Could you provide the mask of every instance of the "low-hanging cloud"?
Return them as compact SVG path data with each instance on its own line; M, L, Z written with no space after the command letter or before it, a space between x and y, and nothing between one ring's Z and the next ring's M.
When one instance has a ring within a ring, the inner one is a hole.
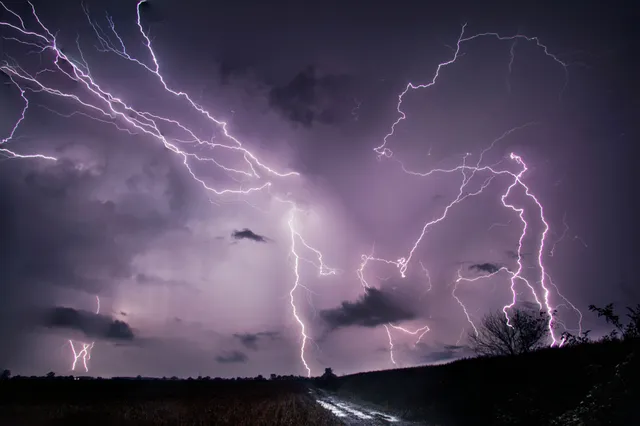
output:
M236 240L240 240L244 239L251 240L257 242L265 243L269 241L267 237L258 234L247 228L243 228L245 229L239 231L235 229L232 233L232 237Z
M407 308L407 306L399 301L386 291L373 288L367 288L364 295L354 302L347 301L343 301L340 307L321 311L320 315L329 326L332 329L351 326L374 327L383 324L409 320L416 318L416 314Z
M54 327L70 329L80 331L90 338L100 338L118 340L134 340L134 335L133 330L126 322L112 318L108 316L66 307L55 307L49 311L45 317L44 324L49 327Z
M215 359L218 363L244 363L248 361L248 358L246 354L240 351L226 351L216 356Z
M491 274L497 272L501 267L500 265L493 263L481 263L477 264L473 264L469 266L469 270L474 270L478 272L485 272Z

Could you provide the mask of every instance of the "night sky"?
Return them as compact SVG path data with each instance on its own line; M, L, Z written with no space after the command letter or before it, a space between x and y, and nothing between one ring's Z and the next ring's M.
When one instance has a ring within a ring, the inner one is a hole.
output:
M301 327L291 307L305 326L304 358L314 376L331 366L338 374L446 361L468 355L465 339L473 323L512 301L508 270L516 271L522 223L517 213L500 203L514 175L477 172L460 193L461 182L472 175L470 168L422 177L406 173L476 165L485 147L481 165L518 174L523 167L508 155L519 154L528 169L521 178L543 207L549 227L542 256L546 277L537 263L543 226L538 207L518 184L508 198L529 224L520 255L522 274L540 296L549 287L549 306L558 310L554 334L578 329L579 309L584 315L581 327L596 336L607 327L586 309L588 305L640 303L636 270L637 167L640 103L637 15L630 2L474 2L469 3L329 1L281 2L150 1L139 6L143 34L138 26L136 2L79 1L33 2L41 27L26 2L9 1L4 4L23 19L1 7L0 180L0 366L18 374L70 373L75 349L91 343L89 374L100 376L244 376L309 373L301 359ZM430 84L440 64L452 60L464 24L464 38L483 33L534 37L549 50L523 37L501 40L491 34L462 42L455 62L440 69L434 86L407 91L401 108L405 115L385 144L394 156L380 156L375 152L400 116L397 98L409 84ZM138 113L116 105L112 117L79 102L106 107L73 72L89 72L102 91L125 102ZM403 278L398 258L407 257L426 223L439 218L458 196L469 197L451 207L442 221L430 227L414 251ZM188 97L225 126L242 147L184 98L167 92L162 84ZM524 281L515 279L519 303L531 306L535 301ZM145 35L151 43L165 83L157 76ZM24 119L10 136L26 105L20 90L30 103ZM469 279L495 273L489 278L456 283L459 275ZM56 158L18 158L31 153ZM43 49L54 37L59 61L53 48ZM225 188L249 194L214 193ZM370 261L360 269L367 255L387 261ZM81 357L74 373L85 374Z

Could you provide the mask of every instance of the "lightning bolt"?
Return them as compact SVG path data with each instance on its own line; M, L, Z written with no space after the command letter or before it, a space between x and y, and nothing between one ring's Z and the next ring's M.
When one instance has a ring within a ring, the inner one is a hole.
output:
M219 130L225 143L214 142L198 135L196 131L177 119L140 109L109 91L93 77L78 38L76 41L79 58L72 58L60 49L55 35L43 23L38 16L34 6L30 3L32 14L38 26L37 30L27 29L21 16L1 2L2 7L17 19L17 24L0 20L0 25L16 33L17 37L5 38L21 45L38 48L34 53L50 55L51 66L31 73L16 63L2 62L0 68L20 91L25 106L9 137L3 140L3 144L12 138L17 127L25 118L29 103L26 92L43 93L72 102L82 109L67 115L52 111L57 114L68 117L79 115L114 126L123 132L144 134L158 141L173 154L178 155L191 177L207 191L217 195L245 196L257 191L269 190L273 183L269 180L263 181L264 177L286 178L300 176L295 171L281 172L269 166L243 145L241 141L230 132L228 123L215 117L193 100L189 94L171 87L161 72L160 62L142 22L141 9L143 0L136 3L136 25L150 59L148 63L131 55L117 30L113 19L107 15L107 31L91 19L88 8L83 5L83 11L99 43L98 51L115 55L140 67L154 77L165 92L180 100L185 101L189 107L207 119L215 129ZM301 360L309 376L312 372L305 358L305 346L309 337L295 303L295 293L298 287L305 287L300 281L300 261L317 264L320 276L333 275L339 271L325 265L321 253L306 242L295 226L295 215L301 211L292 203L289 224L291 239L291 254L294 258L294 283L289 294L293 316L301 329ZM239 185L228 187L212 187L190 166L194 163L211 163ZM81 90L70 92L48 83L44 77L52 73L76 83ZM70 340L74 356L72 370L80 358L87 364L93 344L83 344L79 351ZM187 143L194 144L211 151L212 155L195 154L179 147ZM168 139L160 128L170 126L187 137ZM3 148L0 152L13 157L56 159L42 154L25 156ZM243 166L230 165L228 159L214 154L219 152L236 156ZM300 254L302 250L313 254L316 260L310 260ZM246 180L260 181L249 186L245 185Z
M545 281L552 283L548 274L543 260L546 239L550 228L545 218L543 205L523 181L523 176L528 169L522 158L513 152L508 157L520 167L519 172L515 173L505 169L496 169L497 164L492 166L482 165L483 155L494 147L496 143L518 130L537 123L528 123L522 126L511 129L495 140L481 152L475 166L467 165L467 159L471 154L467 153L463 156L461 165L448 169L435 169L425 172L416 172L409 170L398 160L404 172L410 175L424 178L436 173L446 173L461 172L462 180L457 196L445 208L440 216L425 223L419 235L407 255L396 260L378 259L363 255L363 261L357 273L363 286L368 286L364 278L364 268L370 260L376 260L396 265L401 277L405 279L407 269L417 248L430 228L444 220L452 208L468 198L481 194L490 184L494 177L507 176L511 178L511 182L500 198L502 205L517 214L522 224L522 230L518 241L517 260L517 268L514 272L504 267L490 275L473 278L465 278L460 275L460 270L451 295L462 308L464 315L477 335L478 331L467 308L456 294L458 283L462 281L474 281L506 271L510 277L512 296L511 302L502 308L509 326L510 326L508 311L517 303L516 282L521 281L527 285L540 309L546 310L549 319L548 324L552 346L558 344L553 325L553 309L550 303L550 292ZM409 82L399 95L396 107L399 116L392 124L388 133L384 136L381 144L373 149L379 160L393 157L393 152L388 145L395 132L398 125L408 117L402 108L404 98L410 91L428 88L436 84L442 70L453 64L462 56L461 49L462 44L483 37L492 37L502 41L511 40L510 57L508 65L510 75L515 57L515 45L518 40L533 42L542 49L545 55L563 67L565 82L560 95L565 90L568 80L567 64L550 52L546 45L542 44L538 38L519 34L512 36L505 36L492 32L481 33L465 37L466 24L463 24L451 58L438 64L432 79L426 83L416 84ZM529 225L525 218L525 208L516 206L507 200L516 186L522 189L528 199L534 203L537 208L543 229L539 237L537 264L540 279L536 282L541 288L543 293L539 295L533 285L523 276L522 253L523 242L527 234ZM477 173L490 174L477 191L471 192L466 188ZM389 340L391 360L394 365L393 348L389 328L385 325ZM558 295L567 302L566 298L557 291ZM508 89L512 90L510 84L507 80ZM490 228L501 224L493 224Z
M20 95L24 102L24 106L18 119L12 127L8 136L0 140L0 155L4 156L7 158L20 158L24 159L33 158L37 158L56 161L56 158L41 154L19 154L7 148L2 147L11 140L12 140L18 128L25 118L29 105L29 101L25 94L25 90L17 84L13 77L10 74L9 79L14 86L20 91Z
M308 377L311 377L312 372L305 357L306 342L311 339L307 333L307 327L299 314L295 301L295 293L299 286L309 290L301 283L300 268L300 262L305 261L315 266L318 271L319 276L325 276L338 274L338 270L327 266L324 262L322 253L307 243L300 233L296 230L296 214L303 211L292 202L275 198L280 201L289 203L291 207L289 214L288 225L291 239L290 254L293 258L294 283L289 292L291 306L293 315L300 328L301 339L300 354L300 358L303 365L307 372ZM302 256L299 251L300 248L304 248L315 255L316 260L310 260Z
M430 329L427 325L412 331L400 326L391 323L383 324L383 325L387 333L389 344L389 354L392 364L397 365L394 355L393 348L394 347L391 332L389 328L395 329L407 334L415 336L417 335L418 337L414 344L414 347L420 342L422 338ZM371 287L366 280L364 273L365 268L369 261L374 261L397 265L398 262L390 261L374 257L373 256L375 248L375 243L369 255L361 255L361 262L360 267L356 270L356 274L359 279L361 284L366 289ZM427 291L431 291L431 282L428 270L423 265L423 269L428 279L429 287Z
M96 342L87 343L81 342L77 342L82 346L82 350L76 350L73 340L69 339L68 341L72 351L73 355L73 359L71 367L71 371L75 371L76 365L80 358L82 358L84 368L87 373L89 370L88 363L91 358L91 352ZM95 314L98 315L100 311L100 300L98 295L96 295L96 300L97 306Z
M0 144L0 154L10 158L37 158L56 161L55 157L42 154L19 154L4 147L14 136L21 123L25 120L29 104L27 93L47 94L74 104L80 109L66 116L80 115L111 125L122 131L147 135L179 158L193 180L208 192L219 196L247 196L254 192L271 190L272 180L299 176L298 172L277 170L269 166L231 133L227 122L213 116L187 93L170 86L161 71L161 64L142 22L141 7L145 0L136 4L136 25L148 56L146 60L135 57L128 50L111 17L107 15L106 30L92 19L87 6L82 8L98 42L98 51L115 56L136 65L156 79L164 93L172 96L206 119L224 142L218 142L216 136L206 138L180 120L137 108L134 101L126 101L107 89L106 85L94 79L78 39L76 39L78 58L71 57L60 49L55 35L40 20L33 5L29 3L37 29L28 29L20 15L0 3L14 18L14 22L0 20L0 26L7 28L17 36L4 38L21 46L37 49L30 51L47 57L51 66L30 72L12 60L0 62L0 69L18 89L24 104L22 112L9 134ZM508 310L516 304L516 281L522 281L529 287L538 305L547 309L553 345L557 342L552 329L553 319L546 280L555 287L543 265L543 252L549 227L545 219L543 207L521 178L528 169L521 157L513 153L509 157L521 168L518 173L482 164L482 157L495 143L528 123L505 133L482 152L475 166L467 164L468 153L463 156L461 165L450 169L434 169L425 173L413 172L400 165L407 174L423 178L435 173L461 173L462 179L457 196L446 207L440 216L426 223L406 256L391 261L364 254L357 275L363 287L370 287L365 278L365 268L370 261L395 265L404 279L415 251L431 227L444 220L450 210L468 198L481 194L497 176L509 177L513 180L501 198L502 205L517 214L522 224L522 231L518 245L517 270L509 271L513 298L503 309L508 321ZM290 255L293 260L294 281L289 293L292 314L300 329L301 336L300 359L310 377L311 369L305 357L306 342L310 339L308 330L296 305L295 296L299 287L309 290L301 281L301 261L313 265L320 276L335 275L338 271L325 265L321 252L307 243L298 229L296 219L302 211L290 200L290 205L288 224L291 240ZM512 41L510 70L514 59L513 49L517 40L533 41L549 57L562 66L567 84L567 64L551 53L537 38L518 34L507 37L488 32L466 37L463 24L452 58L439 64L431 81L423 84L409 83L399 95L396 109L399 115L382 141L374 150L379 159L392 157L393 153L387 146L397 127L407 117L402 108L404 96L411 91L434 86L442 69L455 63L461 56L461 45L482 37L492 37L502 41ZM528 227L524 215L525 209L506 202L514 187L520 188L537 207L544 229L539 238L538 267L540 274L539 284L543 294L539 296L533 285L522 276L522 246ZM195 163L205 165L210 164L234 182L229 186L212 186L191 166ZM418 337L416 345L430 328L425 326L412 331L395 324L384 324L389 340L391 362L395 365L391 328ZM83 343L79 352L69 340L74 356L72 370L81 357L88 372L87 364L93 344ZM53 85L47 78L51 73L75 83L75 91L68 91L62 84ZM488 174L478 190L472 192L466 189L476 174ZM195 153L182 147L189 144L207 150L210 154ZM162 130L168 127L184 136L169 139ZM429 271L423 267L431 289Z
M74 357L72 364L71 370L75 372L76 365L79 359L82 357L85 370L87 372L89 371L87 362L90 358L90 352L93 347L94 343L81 343L82 349L77 352L72 340L68 340Z
M219 189L210 186L191 168L190 161L203 162L211 162L233 178L240 175L246 178L262 179L258 169L276 177L298 176L296 172L279 172L263 163L257 156L243 146L239 139L230 133L226 122L217 119L194 101L187 93L170 88L161 72L159 61L148 36L144 31L141 20L140 7L145 2L141 1L137 3L137 24L145 46L154 65L150 66L130 55L116 30L112 19L108 17L111 30L120 43L120 50L111 44L90 18L87 8L83 8L87 17L103 47L102 51L112 52L125 59L135 63L154 75L166 92L176 97L187 101L188 105L207 118L216 128L220 129L224 137L230 143L216 143L197 136L196 132L178 120L138 109L105 89L93 78L78 41L79 61L72 58L60 50L55 36L41 21L36 13L34 6L30 3L33 16L41 28L40 32L26 30L21 18L18 25L0 21L0 26L8 27L24 38L11 38L21 44L38 46L41 54L47 53L53 55L52 62L55 69L47 71L56 72L79 84L85 93L81 95L48 86L39 73L30 73L18 65L4 61L0 67L19 88L26 105L21 118L17 124L21 123L29 103L24 92L45 93L75 102L88 111L94 119L109 122L118 127L117 121L123 122L140 132L159 140L168 150L180 156L191 177L207 190L219 195L230 194L245 194L266 189L272 185L270 181L247 188L240 187ZM214 156L204 157L178 148L179 140L170 140L164 136L161 126L171 125L188 136L190 140L213 151L223 151L240 156L245 163L245 167L239 168L223 164ZM17 17L4 3L0 3L7 10ZM12 152L11 156L18 156Z
M557 56L550 53L546 45L542 44L537 37L529 37L525 35L518 34L511 36L503 36L494 32L488 32L476 34L465 38L464 35L467 24L465 23L462 28L456 44L452 58L439 64L433 77L428 83L418 84L408 83L403 91L399 94L396 109L399 116L392 125L389 132L384 136L382 144L374 148L378 158L387 157L389 158L393 156L393 152L386 146L390 137L394 136L396 127L407 118L406 113L401 109L404 97L411 90L425 89L435 85L442 69L454 63L462 56L460 52L462 44L483 37L493 37L502 41L508 40L515 41L521 39L535 42L543 51L545 55L549 57L562 66L565 74L565 88L568 80L567 64L559 59ZM513 61L514 54L512 48L511 53L511 60L509 64L510 71Z

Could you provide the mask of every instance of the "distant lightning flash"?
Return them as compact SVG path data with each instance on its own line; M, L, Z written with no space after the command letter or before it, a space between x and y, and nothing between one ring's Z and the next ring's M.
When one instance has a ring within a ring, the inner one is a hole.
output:
M90 371L87 363L90 358L90 353L94 346L94 342L90 343L91 344L85 343L81 343L82 347L81 351L77 351L72 340L68 340L74 357L71 368L72 371L75 371L76 365L79 359L82 358L84 367L86 372Z
M72 351L73 355L73 359L71 367L71 371L75 371L76 365L80 358L82 358L84 368L87 373L89 370L88 363L91 358L91 352L96 342L87 343L81 342L78 343L82 346L81 350L77 351L75 346L73 340L69 339L68 341ZM100 300L98 295L96 295L96 300L97 306L95 314L99 316L100 308Z
M519 155L512 153L508 157L520 167L520 171L516 173L493 166L482 165L483 155L494 147L497 142L514 132L535 123L528 123L523 126L511 129L495 140L481 152L477 163L473 166L467 164L468 153L463 156L461 165L448 169L433 169L427 172L416 172L409 170L397 159L406 174L425 178L436 173L452 173L458 171L462 173L462 181L457 196L445 208L442 214L436 218L425 223L420 234L406 256L394 260L378 259L363 255L363 261L357 273L363 286L369 286L364 279L364 269L370 260L393 264L397 267L402 278L406 277L406 272L415 251L422 241L429 228L445 220L450 209L459 204L466 199L480 194L488 187L494 177L506 176L511 178L511 182L500 199L503 206L517 214L522 225L522 230L518 241L517 260L517 269L513 272L506 268L501 268L494 273L477 278L463 278L459 272L451 295L460 304L467 320L477 335L478 331L467 308L456 294L457 284L462 281L474 281L492 276L505 270L510 276L512 295L512 301L502 308L510 326L508 310L517 303L516 282L520 281L527 285L540 309L545 309L549 317L548 326L551 338L551 346L556 345L558 341L554 333L554 320L552 307L549 300L550 292L545 282L549 281L556 289L547 272L543 260L547 235L550 228L545 218L543 206L522 179L528 167ZM518 40L532 41L543 50L544 54L562 66L565 74L565 89L567 82L567 64L548 51L547 46L543 45L537 37L530 37L519 34L507 37L491 32L465 37L466 23L462 28L451 58L439 64L431 81L421 84L408 83L404 90L399 94L397 106L398 118L393 122L389 131L384 137L382 143L373 149L379 160L393 157L393 153L388 145L398 125L408 117L402 109L404 97L410 90L425 89L435 85L442 69L455 63L462 55L460 51L463 43L483 37L493 37L499 40L512 40L508 68L510 75L515 57L515 47ZM539 279L536 283L542 288L542 295L538 294L533 284L523 277L522 252L523 243L530 225L525 219L525 208L516 206L507 200L516 186L524 190L525 196L534 203L539 213L539 218L543 228L539 238L539 247L537 259L537 268L539 272ZM471 192L466 189L476 174L487 174L491 176L485 180L477 191ZM393 346L389 329L385 326L389 339L391 362L396 364L393 354ZM564 296L557 292L573 309L579 312ZM504 226L501 224L493 224L489 229L495 226ZM509 92L512 85L507 81Z
M568 231L569 231L569 227L566 221L566 212L563 213L562 221L564 228L562 233L559 238L555 241L550 251L549 252L549 256L553 258L554 254L557 244L561 242L565 237Z

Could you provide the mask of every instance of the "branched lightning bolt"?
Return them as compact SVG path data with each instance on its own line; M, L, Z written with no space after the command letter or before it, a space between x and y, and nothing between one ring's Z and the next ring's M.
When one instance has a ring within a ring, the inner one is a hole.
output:
M88 363L91 358L91 352L96 342L87 343L81 342L78 343L82 346L82 350L77 351L73 342L70 338L68 341L72 351L73 355L73 359L71 367L71 371L75 371L76 366L79 359L82 358L85 372L89 371ZM96 295L96 300L97 306L95 314L99 316L100 308L100 301L99 296Z
M245 188L241 187L217 189L208 185L190 166L190 161L211 162L232 177L240 175L246 178L259 179L263 177L256 171L261 168L265 173L278 177L285 177L299 175L295 172L279 172L266 165L254 154L243 146L241 142L229 132L227 123L215 118L202 107L193 101L187 93L170 88L160 70L159 62L149 38L143 29L140 11L142 1L137 4L137 24L146 47L151 57L154 66L150 66L128 54L122 40L115 30L112 19L108 18L112 32L120 42L120 49L116 48L90 18L86 7L84 10L104 51L108 51L137 64L158 78L163 88L167 93L187 101L190 106L209 120L215 127L220 129L230 144L217 143L198 137L194 131L178 120L138 109L106 90L93 78L78 41L78 50L81 60L75 60L60 50L55 35L41 22L32 4L31 10L42 31L38 32L27 30L21 18L19 26L8 22L0 22L0 26L8 27L18 33L21 38L11 38L19 43L38 46L41 53L51 54L54 70L44 69L48 71L55 71L80 85L84 93L78 94L69 92L47 85L38 73L30 73L18 65L4 61L0 67L20 89L23 98L28 106L25 91L42 92L75 102L90 112L93 119L110 122L118 127L117 120L160 141L168 150L180 156L190 175L206 189L218 195L229 194L244 194L265 189L271 185L271 181ZM222 151L239 155L245 164L245 168L237 168L222 164L216 157L210 156L204 157L182 150L178 146L179 140L168 140L159 127L170 124L188 135L191 140L214 151ZM3 7L14 15L19 16L1 3ZM12 152L11 156L18 156Z
M389 341L389 353L391 362L395 365L397 364L394 357L392 335L389 327L403 332L410 335L418 336L417 340L415 341L414 346L418 344L426 333L430 331L430 328L426 325L413 331L411 331L403 327L391 323L383 324L387 333ZM364 270L369 261L376 261L390 264L397 265L397 262L382 259L374 257L373 256L375 245L373 245L370 255L361 255L362 262L356 272L361 284L365 289L370 288L370 286L365 277ZM428 279L429 288L425 291L431 291L431 282L428 270L422 265L424 271Z
M518 241L517 268L514 272L504 268L483 277L467 278L462 277L459 272L452 293L453 298L460 304L467 320L477 334L477 329L466 307L456 294L457 284L461 281L474 281L506 271L510 274L512 301L502 308L510 326L508 312L516 303L517 294L515 289L516 281L520 280L527 285L541 310L545 309L549 317L548 325L553 346L558 343L553 330L553 311L549 301L550 292L544 281L550 281L543 260L546 238L550 228L545 218L543 206L522 179L528 168L520 156L513 153L508 157L520 167L520 171L515 173L505 169L496 169L497 164L492 166L482 165L483 155L494 147L496 143L516 131L536 123L528 123L523 126L517 127L506 132L482 151L475 166L467 165L467 159L471 154L467 153L463 157L461 165L448 169L433 169L427 172L416 172L409 170L397 159L405 173L420 177L427 177L435 173L452 173L458 171L462 172L462 181L456 198L446 206L442 214L437 218L425 223L419 235L407 255L396 260L375 259L371 256L362 255L363 262L357 274L363 286L368 286L364 278L364 269L370 259L393 264L399 269L400 276L404 278L415 251L422 241L429 228L445 219L450 209L470 197L481 194L496 176L506 176L511 178L511 182L500 199L503 206L511 210L517 214L522 224L522 231ZM510 57L508 65L510 75L515 55L515 43L519 40L532 41L543 50L544 54L562 66L565 73L565 81L564 90L568 81L567 64L548 51L547 46L543 45L537 37L531 37L519 34L512 36L502 36L497 33L487 32L465 37L466 23L462 28L451 58L439 64L431 81L421 84L408 83L404 90L399 94L397 106L398 118L393 122L389 131L384 137L382 143L373 149L379 160L392 157L393 153L387 146L397 127L407 116L402 107L404 97L410 90L425 89L435 85L442 69L456 62L462 55L460 51L463 43L483 37L493 37L499 40L511 40ZM538 282L542 290L542 296L538 293L532 284L522 276L522 247L529 225L525 219L525 208L516 206L507 200L516 186L524 190L525 195L536 205L543 228L539 240L539 249L537 259L537 267L540 273ZM490 174L476 192L469 192L466 188L477 173ZM389 338L391 357L394 364L393 349L389 328L385 325ZM566 300L559 292L559 296ZM507 82L510 91L510 82Z
M49 56L52 68L47 67L30 73L14 61L0 63L0 68L18 89L25 105L19 118L6 138L0 142L0 154L13 158L38 158L52 160L57 158L41 154L18 154L3 146L14 137L18 127L25 119L29 103L26 92L44 93L75 103L81 110L67 116L83 115L91 119L114 125L117 129L131 133L143 133L158 141L173 154L178 155L191 177L206 190L216 195L245 195L270 188L272 184L271 180L264 181L264 176L279 178L298 176L297 172L281 172L269 167L230 133L227 122L214 117L186 93L171 87L161 72L161 65L142 22L141 6L146 0L140 0L136 7L136 24L149 57L146 62L130 54L111 17L107 16L107 30L92 20L87 8L83 6L83 10L99 44L98 50L136 64L156 78L164 92L186 103L221 132L225 143L216 142L198 135L196 131L177 119L160 115L135 107L135 102L126 101L107 90L104 85L93 78L89 65L77 40L79 59L70 57L59 48L56 37L41 21L31 3L31 12L38 26L37 30L27 29L21 16L0 3L15 19L15 23L0 21L0 25L15 33L16 37L5 37L6 40L36 49L35 53ZM512 153L509 158L521 167L518 173L481 165L483 156L495 143L528 123L505 133L482 152L475 166L467 165L467 158L472 154L465 154L461 165L450 169L436 169L423 173L409 171L402 164L402 169L410 175L426 177L434 173L462 173L462 180L457 196L444 210L442 215L426 223L407 255L396 260L387 260L364 254L357 275L364 287L369 287L363 271L370 260L395 265L404 278L415 251L430 228L446 218L450 209L468 198L481 194L497 176L511 177L512 181L501 198L503 206L517 213L522 223L522 232L519 239L517 269L510 272L513 301L502 309L509 320L507 310L516 304L515 284L518 279L528 286L541 309L545 307L549 314L549 326L554 345L557 341L552 331L553 320L546 280L555 287L543 265L543 251L549 227L545 219L543 207L521 179L528 168L520 156ZM287 201L292 205L288 222L291 239L290 254L293 258L294 283L289 293L293 315L301 330L300 358L309 376L312 372L305 358L306 343L310 338L295 302L295 293L298 287L306 288L300 281L300 260L314 265L321 276L336 274L337 270L324 265L322 253L307 243L296 227L296 215L302 211L292 201ZM461 29L452 58L439 64L431 81L424 84L409 83L398 97L397 109L399 116L383 139L382 144L374 149L379 159L392 157L393 153L387 146L397 127L407 117L402 108L403 98L411 90L428 88L435 84L442 69L456 62L463 55L459 52L463 43L484 37L513 41L509 66L510 71L513 62L515 42L519 40L533 41L543 50L544 54L563 66L566 86L567 64L551 53L537 38L518 34L506 37L495 33L483 33L464 37L466 23ZM529 226L524 218L524 209L506 201L515 186L524 190L527 197L536 204L544 229L540 236L538 259L539 282L544 294L540 297L532 284L522 276L522 245ZM212 188L190 165L194 163L211 164L239 185ZM427 325L412 332L395 324L384 324L389 340L391 360L395 366L391 328L419 336L416 345L429 329ZM47 83L46 75L56 74L76 83L79 90L72 92ZM93 343L85 344L78 353L70 340L74 356L73 369L81 356L86 369ZM196 154L179 148L188 142L210 150L211 155ZM478 190L471 192L466 189L477 173L488 175ZM185 134L184 138L167 138L161 130L165 125ZM217 153L233 155L243 166L237 166L227 158L221 158ZM471 325L475 328L465 307L456 296L454 287L452 294L462 306ZM422 266L431 289L431 283L428 271ZM456 282L476 280L464 278L459 275ZM312 260L302 256L303 252L312 254ZM249 180L253 182L248 186L244 184Z
M295 301L295 293L298 287L307 288L300 283L301 279L300 274L300 261L305 261L315 266L320 276L336 275L339 271L324 264L322 253L308 244L296 228L296 214L303 211L291 201L278 200L289 203L291 207L289 214L288 225L291 239L290 254L293 258L294 283L289 293L291 306L294 318L300 327L301 338L300 357L302 363L307 372L309 378L311 375L311 369L308 364L305 357L305 351L307 340L310 340L305 323L300 316ZM299 248L305 248L316 256L316 261L309 260L303 257L299 252Z
M2 141L3 145L11 138L19 124L24 120L28 105L27 92L44 93L75 103L82 109L66 116L80 115L115 126L119 130L131 133L145 134L157 140L172 153L179 156L191 177L206 190L216 195L245 195L270 188L271 181L246 185L245 180L262 180L265 176L280 178L299 176L297 172L281 172L269 166L244 146L238 138L230 133L227 122L216 118L184 92L171 88L161 71L161 66L150 39L143 26L141 12L142 0L136 4L136 22L142 41L150 57L150 65L131 55L110 16L106 18L108 26L106 30L91 19L88 9L83 4L83 11L94 32L99 44L98 51L112 54L137 65L156 78L165 92L186 102L195 111L206 118L222 135L227 142L221 143L198 136L197 132L176 118L164 116L135 107L134 102L129 102L108 91L103 84L94 79L78 38L76 42L79 58L72 58L59 48L57 38L41 21L31 3L31 11L39 28L34 30L27 29L21 16L0 2L7 11L17 19L17 23L0 21L0 25L16 33L17 37L6 38L21 45L36 48L35 54L50 55L51 65L35 72L29 72L16 63L5 61L0 64L0 70L8 75L12 83L17 86L25 103L22 114L8 138ZM300 211L292 202L289 223L291 238L291 254L294 258L294 284L290 292L290 299L294 318L301 327L301 360L309 376L312 372L305 359L305 346L309 337L295 303L294 293L298 287L305 287L300 282L300 260L317 265L320 276L336 274L337 270L327 267L320 252L307 243L295 226L295 214ZM190 165L195 162L211 163L240 185L233 187L211 187ZM52 73L76 83L80 90L73 92L48 84L44 77ZM70 341L74 356L73 369L80 358L88 362L93 344L84 344L79 352ZM197 154L181 149L179 144L194 143L201 147L210 149L212 155ZM160 129L164 126L170 126L185 134L186 138L168 139ZM233 166L225 159L213 154L219 152L235 155L244 167ZM13 157L55 159L44 155L23 156L2 147L0 152ZM310 260L300 254L302 250L313 254L316 260Z
M516 274L505 267L502 267L495 272L477 277L471 278L466 278L461 275L461 270L459 269L457 273L458 277L455 282L452 291L452 296L462 308L466 318L469 323L473 329L475 334L478 335L478 331L476 325L472 320L467 308L464 304L458 297L455 293L457 289L458 283L462 281L470 282L474 282L482 279L491 277L503 271L508 272L512 277Z
M556 55L550 53L546 45L542 44L537 37L529 37L524 35L518 34L511 36L502 36L498 33L490 32L476 34L465 38L464 34L467 24L465 23L462 28L456 44L452 58L439 64L431 81L427 83L421 84L408 83L404 90L398 95L398 101L396 109L400 115L392 125L390 131L385 136L381 145L374 148L378 158L385 157L392 157L393 153L390 149L386 147L389 138L394 135L396 126L406 119L406 113L401 109L404 97L410 90L425 89L435 85L442 69L454 63L461 57L460 50L463 43L483 37L494 37L501 41L508 40L514 41L520 39L535 42L543 51L545 55L549 57L562 66L565 73L565 87L567 82L567 64L559 59ZM513 60L513 50L511 50L511 60L508 65L511 70Z
M24 107L18 119L12 128L8 136L0 140L0 155L10 158L20 158L24 159L31 158L37 158L56 161L56 158L41 154L19 154L3 146L12 139L21 123L24 121L29 105L29 101L25 94L25 90L14 80L13 76L9 76L11 83L20 90L20 95L24 102Z

